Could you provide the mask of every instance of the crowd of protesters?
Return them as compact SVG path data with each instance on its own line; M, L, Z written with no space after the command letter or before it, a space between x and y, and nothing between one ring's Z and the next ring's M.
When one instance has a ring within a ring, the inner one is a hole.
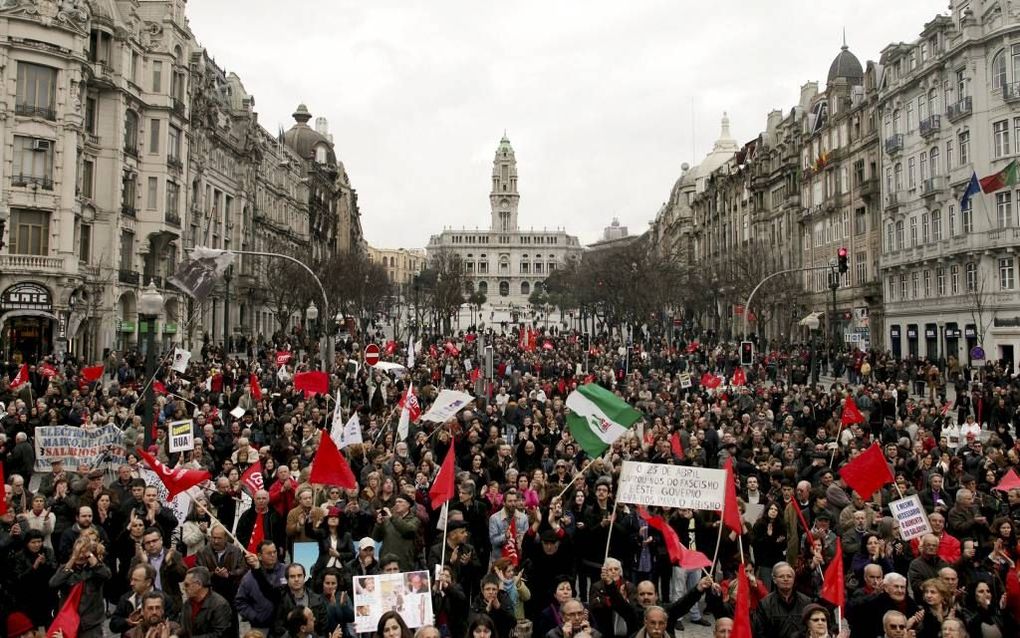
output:
M411 630L399 614L387 613L378 621L377 637L529 638L658 638L691 624L711 627L718 638L730 637L739 596L749 596L755 638L850 635L854 638L1005 637L1020 635L1020 489L994 490L1009 470L1020 467L1014 427L1020 417L1020 384L1009 367L992 362L977 368L899 360L885 353L855 351L830 356L828 383L812 386L806 347L757 353L742 385L730 385L740 359L735 345L671 342L650 335L622 354L620 336L539 330L533 340L497 330L481 336L473 331L418 341L412 370L391 375L363 364L359 344L342 343L332 367L330 395L307 396L293 389L293 374L319 366L317 359L297 353L281 367L276 354L289 344L262 339L239 358L206 346L180 374L165 361L158 371L157 425L149 451L166 465L208 470L213 476L181 522L139 473L145 464L134 451L146 439L141 392L150 385L137 353L111 354L100 382L82 382L79 361L33 362L25 385L0 384L0 458L5 472L6 512L0 519L0 631L8 638L42 635L79 582L77 637L182 638L353 637L355 582L360 575L428 572L434 623ZM733 459L744 527L740 535L721 528L719 512L656 508L685 546L717 560L709 570L687 572L672 564L662 535L629 505L614 502L624 460L718 468ZM632 404L645 418L601 457L590 460L567 430L565 397L583 383L598 383ZM123 432L124 463L70 467L35 446L35 429L52 424L91 429L113 424ZM356 489L308 483L310 463L331 427L337 397L343 421L358 413L364 442L342 450L358 481ZM406 440L397 437L398 403L411 382L425 411L443 387L479 396L447 424L412 423ZM879 442L896 480L864 500L845 485L837 470L874 442ZM911 493L919 495L933 532L909 543L901 540L888 503ZM451 445L456 457L456 491L443 518L429 500L429 489ZM847 600L840 613L818 593L840 538ZM195 449L180 454L169 452L167 423L189 418L194 421ZM480 342L493 347L491 395L479 394ZM295 561L294 543L313 541L319 551L310 569ZM865 422L840 427L846 398L853 397ZM386 346L385 360L407 362L408 342ZM258 462L263 489L248 490L241 477ZM743 557L751 591L738 591L735 575ZM706 372L724 379L714 390L701 385ZM37 472L37 452L49 469Z

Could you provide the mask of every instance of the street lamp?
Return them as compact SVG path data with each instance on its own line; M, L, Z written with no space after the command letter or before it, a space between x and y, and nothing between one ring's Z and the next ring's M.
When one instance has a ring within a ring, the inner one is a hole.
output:
M145 375L150 381L145 389L143 425L143 439L146 450L152 442L154 419L154 404L155 396L151 381L156 373L155 335L157 319L163 308L164 299L152 280L140 295L139 302L139 311L140 319L146 327L146 334Z
M306 310L306 317L311 325L312 339L318 339L319 335L318 327L316 322L319 316L319 312L314 302L311 302L309 306ZM323 348L320 352L320 356L325 357L325 349Z

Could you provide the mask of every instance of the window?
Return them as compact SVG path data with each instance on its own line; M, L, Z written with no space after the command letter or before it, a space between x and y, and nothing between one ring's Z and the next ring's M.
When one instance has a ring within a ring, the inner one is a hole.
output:
M487 294L488 291L487 286L487 282L485 281L479 281L478 284L477 288L479 293L483 294Z
M936 270L936 294L939 296L944 296L946 292L946 288L945 267L938 267Z
M958 99L961 100L969 95L968 86L969 84L964 70L958 70L956 73L956 88L958 95Z
M992 90L1003 89L1007 83L1005 51L1001 49L994 57L991 65L992 85Z
M525 281L521 283L520 287L520 291L521 295L530 295L530 283Z
M315 162L318 164L326 164L328 160L328 150L326 146L322 144L320 144L315 147Z
M957 231L955 206L951 204L948 209L949 229L949 236L955 236Z
M939 175L939 160L940 152L938 147L934 147L930 149L929 156L929 173L931 177L935 177Z
M937 89L933 88L928 92L928 110L931 117L940 113L940 108Z
M179 162L181 161L181 130L174 126L170 126L168 130L168 159Z
M904 224L903 220L898 220L896 223L896 249L901 251L904 247Z
M40 117L50 120L55 120L55 91L57 70L49 67L18 61L17 66L17 81L16 114L27 116Z
M530 264L527 262L522 261L520 264L520 273L523 274L530 274Z
M894 188L896 192L903 190L903 174L902 163L897 163L894 168Z
M930 213L931 219L931 237L932 241L937 242L942 240L942 218L940 210L935 210Z
M921 243L926 245L929 241L929 218L927 214L921 212L921 230L922 228L921 237Z
M119 267L121 271L129 272L134 270L133 266L134 248L134 233L127 230L122 230L120 241L120 265Z
M139 57L137 52L131 49L130 56L130 63L131 73L130 78L131 82L138 84L139 66Z
M906 274L901 274L899 278L899 296L902 301L908 299L907 292L907 278Z
M909 218L910 236L910 246L913 247L918 245L918 230L917 217L913 216Z
M26 186L30 185L47 190L52 190L53 186L52 178L53 174L53 141L17 135L14 138L14 150L12 174L12 186Z
M951 294L956 296L959 292L959 265L952 265L950 269L950 276Z
M993 151L994 157L999 158L1008 155L1011 151L1009 136L1009 124L1008 120L1002 120L993 123Z
M855 209L854 220L854 233L858 235L867 232L867 223L866 208L862 207Z
M81 185L80 185L82 197L91 199L93 197L94 187L94 162L90 159L85 159L82 164L82 168Z
M162 83L163 61L155 60L152 64L152 93L158 93L162 92Z
M888 294L889 300L895 300L896 295L895 292L895 280L893 277L889 277L887 281Z
M509 296L509 281L501 281L499 284L499 293L501 297Z
M10 254L48 256L49 222L50 215L48 211L11 209Z
M160 129L160 120L156 119L152 119L150 122L150 129L149 152L151 154L159 153Z
M125 116L124 139L124 151L133 155L137 155L138 139L138 116L133 110L127 110Z
M953 142L951 139L946 141L946 166L947 174L953 167Z
M919 156L919 176L921 181L927 180L929 176L928 169L928 160L926 152L922 151Z
M974 262L968 262L965 267L966 288L967 292L975 292L977 289L977 264Z
M913 189L916 187L915 166L915 158L912 157L908 159L907 184L907 189Z
M137 175L133 173L125 173L122 180L122 212L129 215L135 215L135 210L137 190Z
M969 131L964 131L958 134L959 152L959 157L960 165L965 165L969 163Z
M98 102L96 98L91 96L86 98L85 103L85 122L86 132L92 135L96 135L97 129Z
M911 299L919 299L919 273L915 271L911 273Z
M867 252L857 252L855 258L855 262L854 266L855 270L855 281L856 285L864 285L867 280Z
M931 297L931 271L927 269L923 271L923 292L926 299Z
M173 219L179 219L179 211L180 185L172 181L168 180L166 184L166 206L165 213L168 218Z
M150 210L156 210L158 203L158 178L151 176L146 179L147 181L146 208Z
M1013 123L1014 144L1016 145L1016 153L1020 153L1020 118L1014 118Z
M997 228L1003 228L1008 227L1011 223L1012 214L1011 195L1009 190L1004 192L999 192L995 194L996 202L996 208Z
M973 232L973 199L967 201L966 207L961 205L961 229L963 233L968 234Z
M893 251L895 249L894 236L894 226L891 222L887 225L886 242L886 251L889 252Z
M998 259L1000 289L1005 290L1013 290L1015 285L1014 260L1012 257Z
M910 133L914 130L915 126L914 115L914 107L912 102L906 105L906 133Z
M89 224L81 224L79 238L79 260L84 263L88 263L90 260L91 246L91 236L92 226Z

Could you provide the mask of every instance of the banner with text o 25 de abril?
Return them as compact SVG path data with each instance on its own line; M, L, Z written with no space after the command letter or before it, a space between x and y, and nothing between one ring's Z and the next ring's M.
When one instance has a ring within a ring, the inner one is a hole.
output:
M725 491L726 471L706 468L624 461L616 496L618 502L631 504L702 510L722 510L725 502Z

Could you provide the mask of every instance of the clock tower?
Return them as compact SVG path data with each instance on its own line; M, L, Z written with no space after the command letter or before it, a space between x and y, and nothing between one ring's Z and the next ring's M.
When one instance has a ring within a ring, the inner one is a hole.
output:
M496 151L493 163L492 180L492 189L490 195L491 217L491 230L499 233L514 232L518 229L518 212L519 194L517 188L517 172L515 155L505 131Z

